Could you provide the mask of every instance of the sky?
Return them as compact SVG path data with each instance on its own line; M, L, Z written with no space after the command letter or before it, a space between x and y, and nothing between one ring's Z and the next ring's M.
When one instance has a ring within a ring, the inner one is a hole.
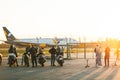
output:
M5 39L5 36L4 36L2 27L4 26L8 28L14 35L15 37L20 38L25 38L48 37L71 37L77 39L85 39L94 41L96 39L103 39L107 37L120 39L120 28L119 30L120 24L120 0L0 0L0 39Z

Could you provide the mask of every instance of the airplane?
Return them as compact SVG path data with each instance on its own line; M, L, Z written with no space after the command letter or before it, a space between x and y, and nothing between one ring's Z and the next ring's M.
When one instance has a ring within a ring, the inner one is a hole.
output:
M14 36L6 27L3 27L3 30L7 40L5 41L1 40L4 42L8 44L12 44L18 46L24 46L24 47L33 44L31 45L39 46L44 47L42 48L53 46L59 45L60 46L66 46L67 43L77 43L77 41L75 39L69 38L70 39L66 38L34 38L22 39L18 39L15 37Z

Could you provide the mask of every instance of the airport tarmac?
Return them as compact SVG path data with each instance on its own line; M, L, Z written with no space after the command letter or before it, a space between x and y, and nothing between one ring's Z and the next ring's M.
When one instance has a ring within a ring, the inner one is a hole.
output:
M114 59L110 59L110 66L108 67L104 67L104 60L102 59L103 66L99 67L96 67L95 64L95 59L91 59L93 58L89 59L88 65L91 67L85 68L86 64L86 59L77 59L65 60L65 62L63 66L64 67L60 67L57 63L56 61L56 65L55 67L51 67L50 64L50 60L47 60L46 64L45 62L45 67L41 67L39 64L38 67L31 68L33 67L29 66L31 67L26 67L19 65L20 66L18 67L8 67L7 62L7 60L4 60L4 62L0 67L0 80L119 80L120 78L119 73L120 75L120 64L119 66L120 61L117 61L117 66L113 65L115 64L115 60ZM19 64L20 64L20 58L19 60Z

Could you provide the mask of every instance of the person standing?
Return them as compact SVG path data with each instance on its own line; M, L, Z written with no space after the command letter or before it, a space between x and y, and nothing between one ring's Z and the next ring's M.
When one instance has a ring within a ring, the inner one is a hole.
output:
M51 66L55 66L55 62L56 54L56 50L53 45L52 47L49 51L49 52L51 55Z
M32 47L30 49L31 59L32 63L32 67L34 67L34 62L37 68L37 59L36 58L37 54L37 50L32 44Z
M102 50L100 46L98 45L96 45L96 49L95 47L94 51L96 55L96 68L98 66L102 66L101 59L102 54Z
M100 46L99 55L100 66L102 66L102 60L101 62L102 54L102 48Z
M105 68L107 64L108 67L109 65L109 61L110 53L110 49L108 45L105 49L105 58L104 56L105 60Z

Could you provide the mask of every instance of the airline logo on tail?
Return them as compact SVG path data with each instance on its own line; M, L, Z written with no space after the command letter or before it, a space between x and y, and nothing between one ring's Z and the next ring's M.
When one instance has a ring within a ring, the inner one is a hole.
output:
M3 27L4 33L6 37L7 41L12 41L16 39L12 34L13 33L9 33L11 32L5 27Z
M54 38L53 41L54 44L58 44L61 43L59 42L63 40L58 40L57 38Z

